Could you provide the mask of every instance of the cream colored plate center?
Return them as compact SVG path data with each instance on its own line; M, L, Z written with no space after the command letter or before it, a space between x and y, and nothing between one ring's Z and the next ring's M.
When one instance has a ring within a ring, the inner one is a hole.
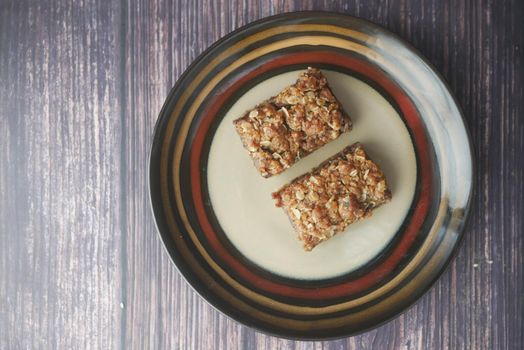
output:
M262 178L255 169L232 125L232 121L259 102L276 94L284 87L296 81L299 71L282 74L264 81L243 95L230 109L216 131L209 154L207 177L211 202L218 221L231 242L243 255L262 268L283 276L302 279L321 279L333 277L355 270L378 255L394 236L406 216L412 201L416 184L416 160L409 133L396 111L378 92L362 81L338 72L324 71L335 94L353 120L353 130L304 158L283 173L268 179ZM356 140L361 142L371 157L383 169L392 191L393 198L391 202L375 210L372 217L349 226L346 231L319 245L311 252L305 252L283 210L274 206L271 193L294 178L308 171Z

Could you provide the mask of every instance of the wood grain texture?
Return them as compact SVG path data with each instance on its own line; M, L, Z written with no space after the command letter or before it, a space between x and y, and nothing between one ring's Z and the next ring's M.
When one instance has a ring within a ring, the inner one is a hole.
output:
M120 168L121 138L119 86L119 35L120 4L103 0L96 2L79 1L3 2L0 6L0 278L0 349L70 349L119 347L120 342L121 314L120 303L122 265L120 260L121 222Z
M182 1L155 0L119 1L45 1L33 3L0 0L0 198L0 348L245 349L524 349L524 235L524 184L524 55L524 5L518 0L499 2L486 0L290 1L220 0ZM442 73L463 108L471 133L477 162L475 203L460 253L431 291L409 310L387 324L359 336L328 342L298 342L267 336L240 325L215 311L193 292L177 272L157 236L149 206L147 187L147 158L154 124L166 95L178 77L197 55L226 33L255 19L288 11L316 9L343 12L372 20L395 32L418 48Z

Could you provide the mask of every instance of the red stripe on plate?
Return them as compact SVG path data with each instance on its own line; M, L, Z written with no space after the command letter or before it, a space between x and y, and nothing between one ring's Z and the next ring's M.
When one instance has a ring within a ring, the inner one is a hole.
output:
M265 63L233 82L216 95L205 112L191 146L190 164L191 186L197 217L210 246L227 266L223 267L227 272L229 268L259 290L281 296L314 300L321 299L351 296L370 288L381 281L385 277L397 266L408 250L412 246L429 210L432 179L431 167L426 136L423 123L415 107L407 96L381 71L369 63L352 56L348 56L326 51L314 51L287 54L275 58L269 62ZM275 69L291 65L304 64L314 65L314 63L329 64L345 68L361 74L380 86L398 105L414 139L414 143L420 166L419 168L420 194L409 223L407 224L399 242L387 258L364 275L350 281L345 281L340 284L311 289L304 287L291 286L270 280L250 269L239 261L223 246L218 237L206 214L203 201L201 183L201 175L199 166L203 145L211 124L226 101L237 91L248 82L259 75Z

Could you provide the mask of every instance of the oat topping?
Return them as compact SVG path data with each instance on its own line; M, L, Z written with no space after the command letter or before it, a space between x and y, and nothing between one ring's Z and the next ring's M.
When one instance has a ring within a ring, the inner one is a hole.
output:
M240 136L244 146L253 160L256 167L263 177L269 177L282 172L303 157L340 136L343 132L351 130L352 123L349 117L344 111L330 89L326 79L318 69L309 68L300 75L296 83L282 90L279 94L260 104L240 118L234 121L236 130Z
M371 216L373 209L387 202L392 198L384 175L377 165L368 157L361 144L355 143L335 155L307 174L300 176L273 194L277 207L282 207L287 214L304 245L304 250L309 251L323 241L344 230L348 225L363 218Z

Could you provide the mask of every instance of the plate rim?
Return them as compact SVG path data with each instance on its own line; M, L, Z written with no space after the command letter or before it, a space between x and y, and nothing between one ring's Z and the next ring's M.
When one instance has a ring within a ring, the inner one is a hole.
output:
M415 47L409 42L385 27L370 20L339 12L314 10L312 11L297 11L287 12L265 17L245 24L220 38L200 53L184 70L168 93L165 99L152 131L147 167L147 183L150 208L157 233L173 265L193 291L209 305L226 317L262 333L284 339L306 341L332 340L344 338L364 333L379 327L404 313L413 307L425 295L432 289L457 255L463 243L465 234L471 223L471 209L476 190L477 180L475 176L477 166L471 134L465 119L464 112L448 82L429 60ZM166 114L173 99L175 92L180 89L181 84L198 64L208 56L212 51L237 34L261 24L267 24L279 20L303 18L323 18L321 17L361 22L365 25L379 29L384 34L392 38L414 54L425 63L430 70L444 85L446 94L452 99L460 117L461 127L465 130L467 144L469 151L467 158L471 166L470 188L467 202L464 207L464 215L462 221L462 227L456 231L458 236L452 248L438 272L430 279L425 287L417 292L415 296L408 299L406 305L398 311L378 322L354 332L323 337L316 336L312 337L296 336L286 333L273 332L268 328L261 327L249 318L241 319L227 308L220 307L212 302L213 294L207 289L198 287L198 283L189 269L185 270L180 266L181 261L170 248L173 244L169 233L161 230L157 211L163 208L154 200L153 188L159 184L153 184L153 173L158 172L158 168L153 168L154 156L158 156L159 136L162 128L170 116Z

